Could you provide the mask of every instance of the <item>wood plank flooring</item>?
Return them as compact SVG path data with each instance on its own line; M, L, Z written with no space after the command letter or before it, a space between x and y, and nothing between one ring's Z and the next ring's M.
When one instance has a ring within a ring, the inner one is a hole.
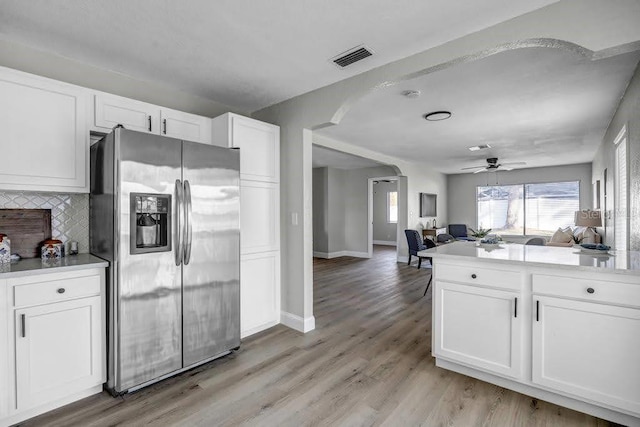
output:
M105 392L25 422L25 426L134 426L146 425L169 426L291 426L314 425L337 426L556 426L609 426L607 422L436 367L431 356L431 292L422 297L431 270L395 263L395 248L376 246L373 259L341 258L314 261L314 311L317 329L307 334L299 333L280 325L244 340L238 352L135 393L114 399Z

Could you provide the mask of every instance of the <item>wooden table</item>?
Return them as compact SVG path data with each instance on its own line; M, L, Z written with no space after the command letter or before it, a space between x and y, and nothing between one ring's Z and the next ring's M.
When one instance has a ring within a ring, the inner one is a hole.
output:
M435 241L437 236L441 234L445 234L446 232L446 227L439 227L435 228L426 228L422 229L422 233L423 239L429 238Z

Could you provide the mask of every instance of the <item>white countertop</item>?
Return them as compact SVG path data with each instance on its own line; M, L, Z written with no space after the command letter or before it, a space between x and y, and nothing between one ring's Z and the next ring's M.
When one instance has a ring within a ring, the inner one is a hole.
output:
M459 241L442 245L423 251L418 252L418 256L437 258L484 260L510 264L519 263L528 265L547 266L553 265L558 267L600 272L605 273L631 274L640 276L640 252L632 251L609 251L611 255L601 254L592 255L583 253L577 248L526 245L511 243L506 243L498 245L482 245L477 242L468 242Z
M93 268L108 267L109 263L102 259L89 254L77 254L79 255L68 256L58 260L51 260L44 263L40 258L24 259L16 262L8 263L0 263L0 279L5 279L17 277L21 277L49 272L60 272Z

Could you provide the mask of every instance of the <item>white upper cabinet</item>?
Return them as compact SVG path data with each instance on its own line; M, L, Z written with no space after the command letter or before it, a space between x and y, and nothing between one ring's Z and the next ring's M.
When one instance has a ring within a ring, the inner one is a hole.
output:
M87 105L88 91L80 87L9 69L0 67L0 140L2 144L0 175L0 190L58 191L65 192L88 192L88 177L89 135L87 124Z
M98 131L104 132L108 132L116 126L120 124L127 129L138 131L158 134L160 130L160 107L142 102L120 97L103 94L95 94L94 124Z
M279 145L280 141L280 131L278 126L273 125L232 113L227 113L212 120L213 144L241 149L240 161L241 179L279 183L280 159Z
M161 119L161 124L160 131L162 135L185 140L211 144L211 119L206 117L196 115L168 109L161 109L160 115Z
M180 139L209 144L211 140L211 119L206 117L182 112L139 101L117 96L99 93L95 95L93 131L108 132L119 124L123 125L126 129L166 136Z

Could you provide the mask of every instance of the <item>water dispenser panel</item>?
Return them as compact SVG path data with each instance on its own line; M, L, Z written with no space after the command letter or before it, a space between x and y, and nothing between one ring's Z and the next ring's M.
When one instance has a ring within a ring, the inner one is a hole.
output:
M171 251L171 194L165 194L131 193L131 218L130 225L131 235L130 244L131 254L139 254L153 252L158 252Z

